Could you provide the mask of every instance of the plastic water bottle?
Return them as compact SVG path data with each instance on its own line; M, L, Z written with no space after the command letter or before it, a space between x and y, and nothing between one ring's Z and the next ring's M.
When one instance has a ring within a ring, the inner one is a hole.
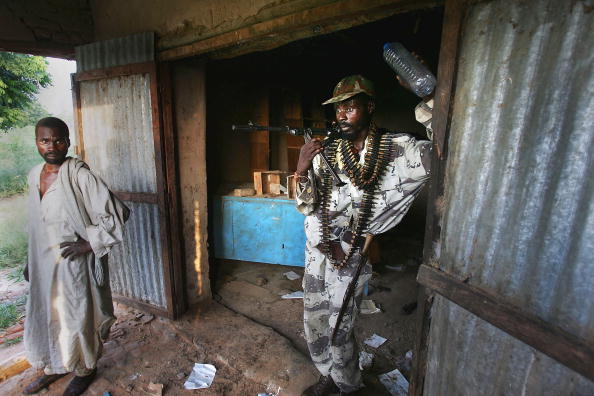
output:
M400 43L384 43L383 56L385 60L399 76L407 82L414 93L421 98L428 96L433 92L436 84L436 78L429 70Z

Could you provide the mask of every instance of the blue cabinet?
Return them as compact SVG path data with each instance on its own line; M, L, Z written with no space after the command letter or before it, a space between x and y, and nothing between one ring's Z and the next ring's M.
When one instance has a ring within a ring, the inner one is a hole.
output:
M216 258L248 261L304 267L305 234L303 225L304 216L296 210L294 200L275 198L217 196L214 203L214 249Z

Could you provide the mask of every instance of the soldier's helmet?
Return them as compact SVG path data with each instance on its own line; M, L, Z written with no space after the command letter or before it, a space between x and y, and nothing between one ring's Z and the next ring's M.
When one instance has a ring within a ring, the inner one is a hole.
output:
M375 93L374 84L368 79L361 75L352 75L346 77L339 81L339 82L334 89L332 98L331 98L321 104L323 105L340 102L350 98L360 93L365 93L371 97L375 97Z

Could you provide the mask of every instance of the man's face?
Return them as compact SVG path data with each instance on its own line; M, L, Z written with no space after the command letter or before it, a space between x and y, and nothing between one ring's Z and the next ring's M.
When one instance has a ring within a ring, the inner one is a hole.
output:
M37 128L36 135L36 144L39 153L47 163L57 165L63 163L67 155L68 149L70 145L69 138L61 131L55 128L43 127L44 126Z
M360 134L360 133L368 128L371 121L371 117L373 110L373 105L372 103L359 98L352 98L338 103L335 108L336 120L340 128L342 134L342 138L350 140L355 140Z

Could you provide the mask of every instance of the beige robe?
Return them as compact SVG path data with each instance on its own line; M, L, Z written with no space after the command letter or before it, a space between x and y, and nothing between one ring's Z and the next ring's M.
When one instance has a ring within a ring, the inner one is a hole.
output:
M107 338L111 324L115 321L108 276L107 254L113 246L121 242L123 238L123 225L128 216L128 209L112 195L105 184L80 160L69 158L61 165L57 180L48 188L44 196L40 199L39 186L43 163L33 168L29 175L28 226L29 241L28 254L29 290L25 328L25 347L29 361L35 368L44 368L46 374L63 373L75 371L80 372L95 368L102 349L102 342ZM61 257L60 242L75 241L80 237L90 242L93 252L76 258L65 259Z

